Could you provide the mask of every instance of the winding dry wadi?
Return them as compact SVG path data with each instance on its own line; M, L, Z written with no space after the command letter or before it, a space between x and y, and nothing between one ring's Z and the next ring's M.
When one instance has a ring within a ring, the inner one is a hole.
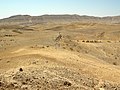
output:
M72 15L50 15L36 16L22 15L14 16L0 20L0 90L120 90L120 16L112 17L102 17L104 18L86 16ZM59 40L55 41L55 39L60 35L63 36Z

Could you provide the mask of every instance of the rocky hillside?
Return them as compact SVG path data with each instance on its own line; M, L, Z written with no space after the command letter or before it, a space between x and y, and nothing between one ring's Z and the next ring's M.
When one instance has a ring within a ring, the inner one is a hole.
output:
M120 16L108 17L101 17L87 16L71 15L46 15L38 16L22 15L15 15L17 16L12 16L8 18L5 18L0 20L0 24L3 24L1 25L6 24L30 24L45 23L52 23L50 22L55 23L63 23L78 22L82 22L87 23L85 22L96 23L112 23L119 24L120 22Z

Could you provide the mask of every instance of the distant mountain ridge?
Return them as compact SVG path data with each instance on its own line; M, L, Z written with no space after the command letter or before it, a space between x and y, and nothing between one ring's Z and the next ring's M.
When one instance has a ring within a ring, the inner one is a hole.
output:
M103 17L101 17L87 16L83 15L85 16L75 15L46 15L38 16L22 15L14 15L16 16L12 16L8 18L0 19L0 25L5 24L11 24L9 25L14 24L32 24L47 23L68 23L75 22L79 22L83 23L82 22L86 23L90 22L91 23L120 23L120 16Z

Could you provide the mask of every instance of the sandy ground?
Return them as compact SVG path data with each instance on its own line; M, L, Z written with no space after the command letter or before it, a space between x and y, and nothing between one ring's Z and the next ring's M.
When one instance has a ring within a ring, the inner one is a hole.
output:
M51 24L43 25L35 25L27 27L22 29L10 28L5 28L7 29L1 28L0 31L0 90L120 90L120 33L120 26L118 25L97 24L85 23L72 23L74 24L62 25ZM62 35L62 39L58 42L55 42L55 39L59 34L60 31Z

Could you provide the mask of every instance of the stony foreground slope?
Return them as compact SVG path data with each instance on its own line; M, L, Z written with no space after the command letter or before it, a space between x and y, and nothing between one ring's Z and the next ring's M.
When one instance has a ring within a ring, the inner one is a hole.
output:
M16 89L23 90L71 90L100 90L98 89L103 88L106 90L119 90L120 88L119 84L116 83L120 83L120 74L120 70L111 65L107 65L103 62L99 62L93 58L88 56L88 59L86 59L80 55L76 53L72 53L68 51L64 50L60 50L49 47L50 48L40 49L33 49L28 48L16 50L17 51L12 51L9 57L10 58L0 62L5 65L0 68L4 68L4 70L9 70L1 74L0 79L0 86L1 90L18 90ZM10 71L7 67L11 68L11 70ZM16 61L17 59L17 63L15 63Z

